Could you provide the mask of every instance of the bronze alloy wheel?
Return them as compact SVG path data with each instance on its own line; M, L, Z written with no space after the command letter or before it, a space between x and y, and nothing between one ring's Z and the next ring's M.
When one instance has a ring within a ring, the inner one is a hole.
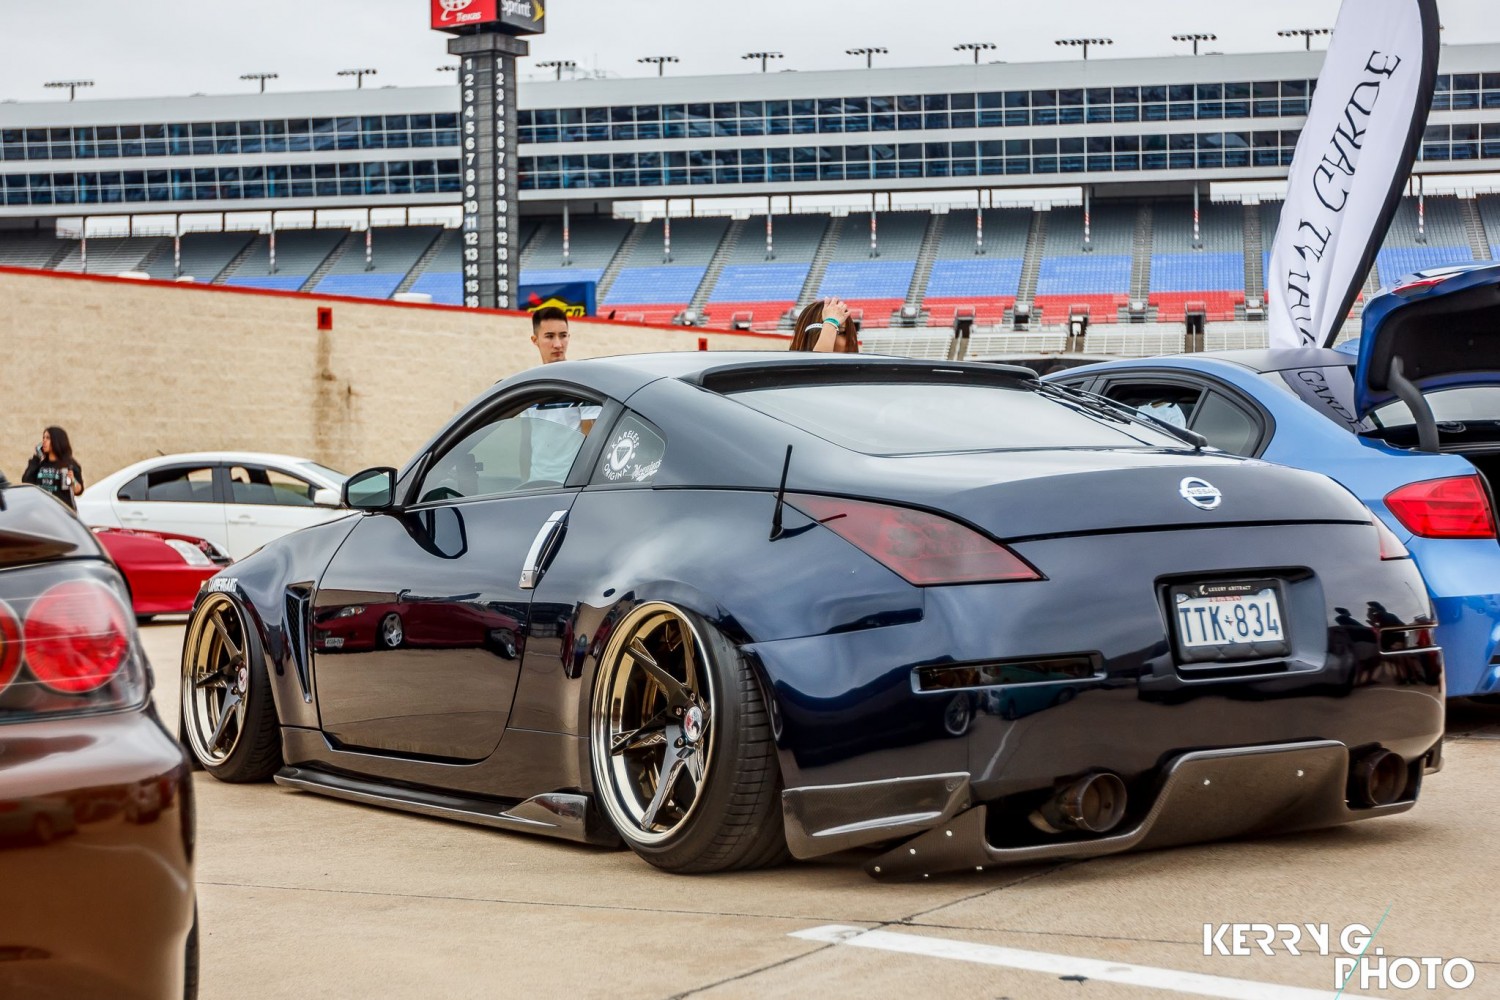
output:
M280 731L258 631L237 597L215 592L204 599L189 620L182 654L182 734L194 759L218 779L233 782L253 782L267 779L281 767Z
M214 595L209 597L194 615L190 623L183 656L182 695L184 733L195 756L207 767L224 764L234 752L245 729L245 718L251 666L244 614L233 600L226 596Z
M613 823L633 844L651 845L666 842L688 825L702 798L714 760L716 725L712 673L705 659L705 643L695 626L675 608L663 603L647 603L635 609L617 627L602 660L596 685L591 731L595 776L602 807Z

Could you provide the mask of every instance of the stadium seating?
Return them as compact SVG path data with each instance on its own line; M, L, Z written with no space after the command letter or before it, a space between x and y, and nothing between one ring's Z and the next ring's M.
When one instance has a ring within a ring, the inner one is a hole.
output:
M1033 213L1030 209L990 209L984 213L983 246L979 244L975 210L952 211L947 215L922 303L934 325L950 325L957 311L972 312L977 325L994 325L1000 323L1017 298L1027 237Z
M601 216L585 216L573 215L569 224L569 255L565 262L563 255L562 224L560 218L552 218L542 223L531 238L523 243L520 280L522 284L574 281L597 282L615 255L631 228L631 221ZM458 273L457 253L455 249L453 272Z
M878 255L872 257L870 213L851 213L846 220L817 293L818 297L836 296L845 300L866 327L888 327L892 313L902 305L910 288L918 254L931 217L928 212L904 212L876 213L876 240Z
M147 264L146 271L153 279L171 280L179 276L192 278L198 283L211 283L253 239L253 234L248 232L185 233L180 239L180 269L174 273L175 259L170 248Z
M370 266L367 271L363 247L352 247L333 265L313 290L319 293L382 299L388 299L442 231L440 227L375 227L370 230Z
M164 241L162 237L92 237L87 242L86 252L82 241L77 241L60 262L54 265L54 270L62 272L112 275L129 271L138 271L145 258L161 247Z
M233 286L292 291L299 290L339 243L349 235L349 230L280 230L276 234L276 271L270 270L269 235L260 235L224 283Z
M737 325L760 329L774 328L782 316L794 306L804 284L814 256L830 221L823 215L772 216L772 241L774 257L767 260L764 233L764 216L748 220L739 241L728 255L724 268L709 295L705 311L709 324L718 327Z
M1149 304L1156 307L1158 321L1182 322L1189 307L1203 310L1207 321L1234 320L1237 306L1244 301L1244 252L1243 207L1239 204L1200 203L1198 237L1195 247L1192 203L1185 201L1158 201L1153 207L1153 250L1151 261Z
M45 268L50 260L64 249L64 243L50 233L45 234L22 231L12 232L0 231L0 266L35 268Z
M1033 319L1051 324L1066 323L1073 312L1086 309L1092 322L1115 322L1119 307L1126 302L1130 285L1131 259L1136 210L1134 205L1108 204L1094 205L1090 214L1090 250L1084 251L1082 207L1053 208L1048 224L1046 244L1039 270L1036 295L1033 304Z
M1500 195L1484 195L1477 198L1479 212L1484 226L1491 249L1491 257L1495 260L1500 260Z
M600 310L645 315L647 322L666 322L686 308L704 277L707 267L724 236L730 220L721 217L672 219L669 258L665 240L666 228L662 219L650 223L629 253L599 306Z

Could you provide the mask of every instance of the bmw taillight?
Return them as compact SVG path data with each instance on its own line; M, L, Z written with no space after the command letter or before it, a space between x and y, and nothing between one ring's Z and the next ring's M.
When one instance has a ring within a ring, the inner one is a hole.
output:
M1039 580L1043 578L1038 571L1005 546L956 521L930 512L866 501L800 494L786 497L789 504L825 526L915 586L947 584Z
M1464 476L1415 483L1399 488L1385 497L1386 505L1400 522L1415 535L1427 538L1495 538L1496 530L1494 516L1484 484L1477 476Z
M147 673L124 588L116 570L102 563L72 561L0 573L0 723L57 715L104 711L141 705L148 694Z

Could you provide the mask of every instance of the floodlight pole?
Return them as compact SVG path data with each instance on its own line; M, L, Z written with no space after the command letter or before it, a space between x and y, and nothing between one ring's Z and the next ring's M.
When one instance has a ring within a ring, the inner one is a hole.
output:
M357 89L362 89L363 79L365 75L376 75L379 71L374 68L350 68L337 71L337 76L355 76L357 83Z
M878 54L888 54L889 49L882 47L858 47L845 50L847 54L857 56L864 56L866 59L867 69L871 69L873 65L873 55Z
M59 89L64 88L68 89L70 102L74 100L78 89L93 87L95 81L87 80L69 80L67 81L52 81L44 83L45 88Z
M1194 56L1199 55L1199 42L1217 41L1217 35L1212 33L1187 33L1183 34L1175 34L1171 36L1173 41L1184 42L1191 42Z
M279 79L279 74L272 72L261 72L259 73L249 73L241 74L239 79L249 81L258 81L259 85L259 93L264 94L267 80Z

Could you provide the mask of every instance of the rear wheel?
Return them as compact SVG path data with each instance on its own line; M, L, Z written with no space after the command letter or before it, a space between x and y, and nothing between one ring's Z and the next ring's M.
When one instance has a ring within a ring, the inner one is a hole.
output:
M183 651L181 695L183 736L194 758L215 777L232 782L253 782L268 779L281 765L279 733L275 710L258 636L241 604L229 595L213 594L200 605L189 622Z
M692 873L763 867L781 862L787 855L781 812L779 771L764 698L749 666L722 634L692 613L661 602L636 607L616 628L601 661L592 708L591 752L596 790L602 808L624 840L639 856L665 871Z

